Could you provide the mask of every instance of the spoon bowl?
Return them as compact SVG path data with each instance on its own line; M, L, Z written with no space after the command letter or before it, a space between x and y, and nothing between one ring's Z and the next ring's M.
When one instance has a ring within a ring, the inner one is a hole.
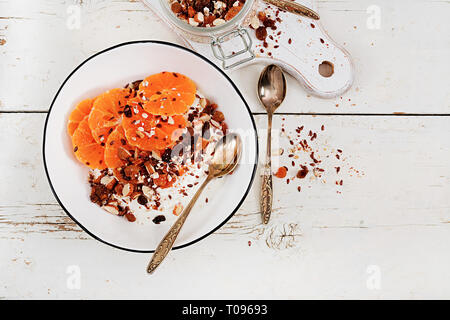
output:
M230 134L223 136L217 143L215 147L214 152L213 158L209 166L209 175L211 175L215 178L223 176L233 171L236 167L239 161L241 155L242 149L242 142L240 136L234 133L230 133Z
M273 113L281 104L284 100L286 95L286 80L281 68L275 65L268 65L262 72L259 79L257 89L258 87L258 98L265 108L267 112Z

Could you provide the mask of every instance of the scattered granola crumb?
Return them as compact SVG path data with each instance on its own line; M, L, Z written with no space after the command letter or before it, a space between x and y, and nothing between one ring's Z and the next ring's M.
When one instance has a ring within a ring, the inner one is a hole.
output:
M301 170L298 171L296 177L300 179L304 179L307 175L309 171L310 170L306 167L308 166L301 165Z
M279 178L285 178L287 174L288 169L286 168L288 167L282 166L284 167L280 167L275 174L276 177Z

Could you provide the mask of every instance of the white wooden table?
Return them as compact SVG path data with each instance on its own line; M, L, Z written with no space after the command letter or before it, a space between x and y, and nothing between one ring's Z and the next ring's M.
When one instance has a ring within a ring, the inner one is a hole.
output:
M260 225L258 180L237 214L222 228L201 242L173 253L155 275L147 276L144 271L149 255L120 251L93 240L65 215L54 199L44 173L41 152L44 120L51 101L61 83L72 69L95 52L121 42L140 39L155 39L178 42L177 38L151 14L141 2L124 0L98 1L5 0L0 4L0 298L291 298L450 298L450 112L449 77L450 33L449 24L450 6L447 1L324 1L318 1L317 6L324 26L332 37L353 55L357 78L351 90L341 97L325 100L306 95L297 83L289 79L288 97L275 118L276 128L283 123L288 133L301 125L320 134L314 144L323 160L325 173L322 178L295 180L288 185L284 180L275 179L275 199L272 220L268 226ZM244 94L254 113L259 128L266 128L264 112L257 100L253 89L262 66L253 66L230 75ZM380 9L380 27L367 20L373 18L373 4ZM80 26L70 20L80 7ZM289 148L289 142L286 137L278 137L282 147ZM337 149L343 149L343 160L333 159ZM280 163L290 166L290 158L280 156ZM339 162L342 169L338 176L333 168ZM335 184L340 178L344 181L342 186ZM260 137L263 154L264 137Z

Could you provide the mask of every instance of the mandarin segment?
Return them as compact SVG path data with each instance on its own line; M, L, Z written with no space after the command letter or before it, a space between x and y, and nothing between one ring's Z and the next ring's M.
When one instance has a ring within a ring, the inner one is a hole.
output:
M71 113L68 120L67 129L70 136L73 136L73 134L77 128L79 124L90 112L92 108L92 106L96 98L92 99L88 98L78 103L74 110Z
M88 116L86 116L79 124L77 128L74 132L72 138L73 151L76 157L80 162L93 169L105 169L106 167L104 160L104 152L105 148L96 142L93 137L90 129L88 123Z
M144 104L144 109L148 112L155 115L163 115L168 116L179 115L185 113L195 100L196 86L194 82L189 78L179 73L169 72L162 72L148 77L141 82L138 93Z
M107 140L105 148L105 162L108 168L112 168L113 169L124 166L127 162L126 159L132 154L128 152L133 149L128 143L126 139L125 132L122 126L120 125L110 134Z
M164 117L153 115L144 110L141 103L136 99L132 99L128 103L131 107L131 116L124 115L122 123L128 141L130 145L135 146L143 150L149 151L160 150L170 147L174 144L181 135L183 130L186 126L186 122L183 116L178 115L166 117Z
M121 113L126 105L128 99L134 92L130 89L126 89L118 88L107 91L99 96L95 101L90 112L88 122L94 138L97 143L105 143L108 137L112 132L121 122Z

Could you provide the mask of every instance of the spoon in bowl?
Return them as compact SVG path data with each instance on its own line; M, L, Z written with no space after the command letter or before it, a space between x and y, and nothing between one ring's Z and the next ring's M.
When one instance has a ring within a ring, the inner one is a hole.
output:
M272 120L273 114L283 101L286 95L286 81L283 73L280 67L272 64L266 67L261 74L258 83L258 95L259 99L264 106L267 112L268 118L267 146L266 153L266 162L263 171L261 191L261 208L262 220L264 224L268 224L271 215L273 194L272 183L271 154L271 140Z
M212 180L226 175L232 172L236 167L240 158L242 150L242 142L240 136L234 133L230 133L222 137L222 139L218 141L215 147L213 157L209 165L207 177L176 221L158 245L147 268L147 272L151 274L160 265L171 249L192 208L200 195L208 183Z

